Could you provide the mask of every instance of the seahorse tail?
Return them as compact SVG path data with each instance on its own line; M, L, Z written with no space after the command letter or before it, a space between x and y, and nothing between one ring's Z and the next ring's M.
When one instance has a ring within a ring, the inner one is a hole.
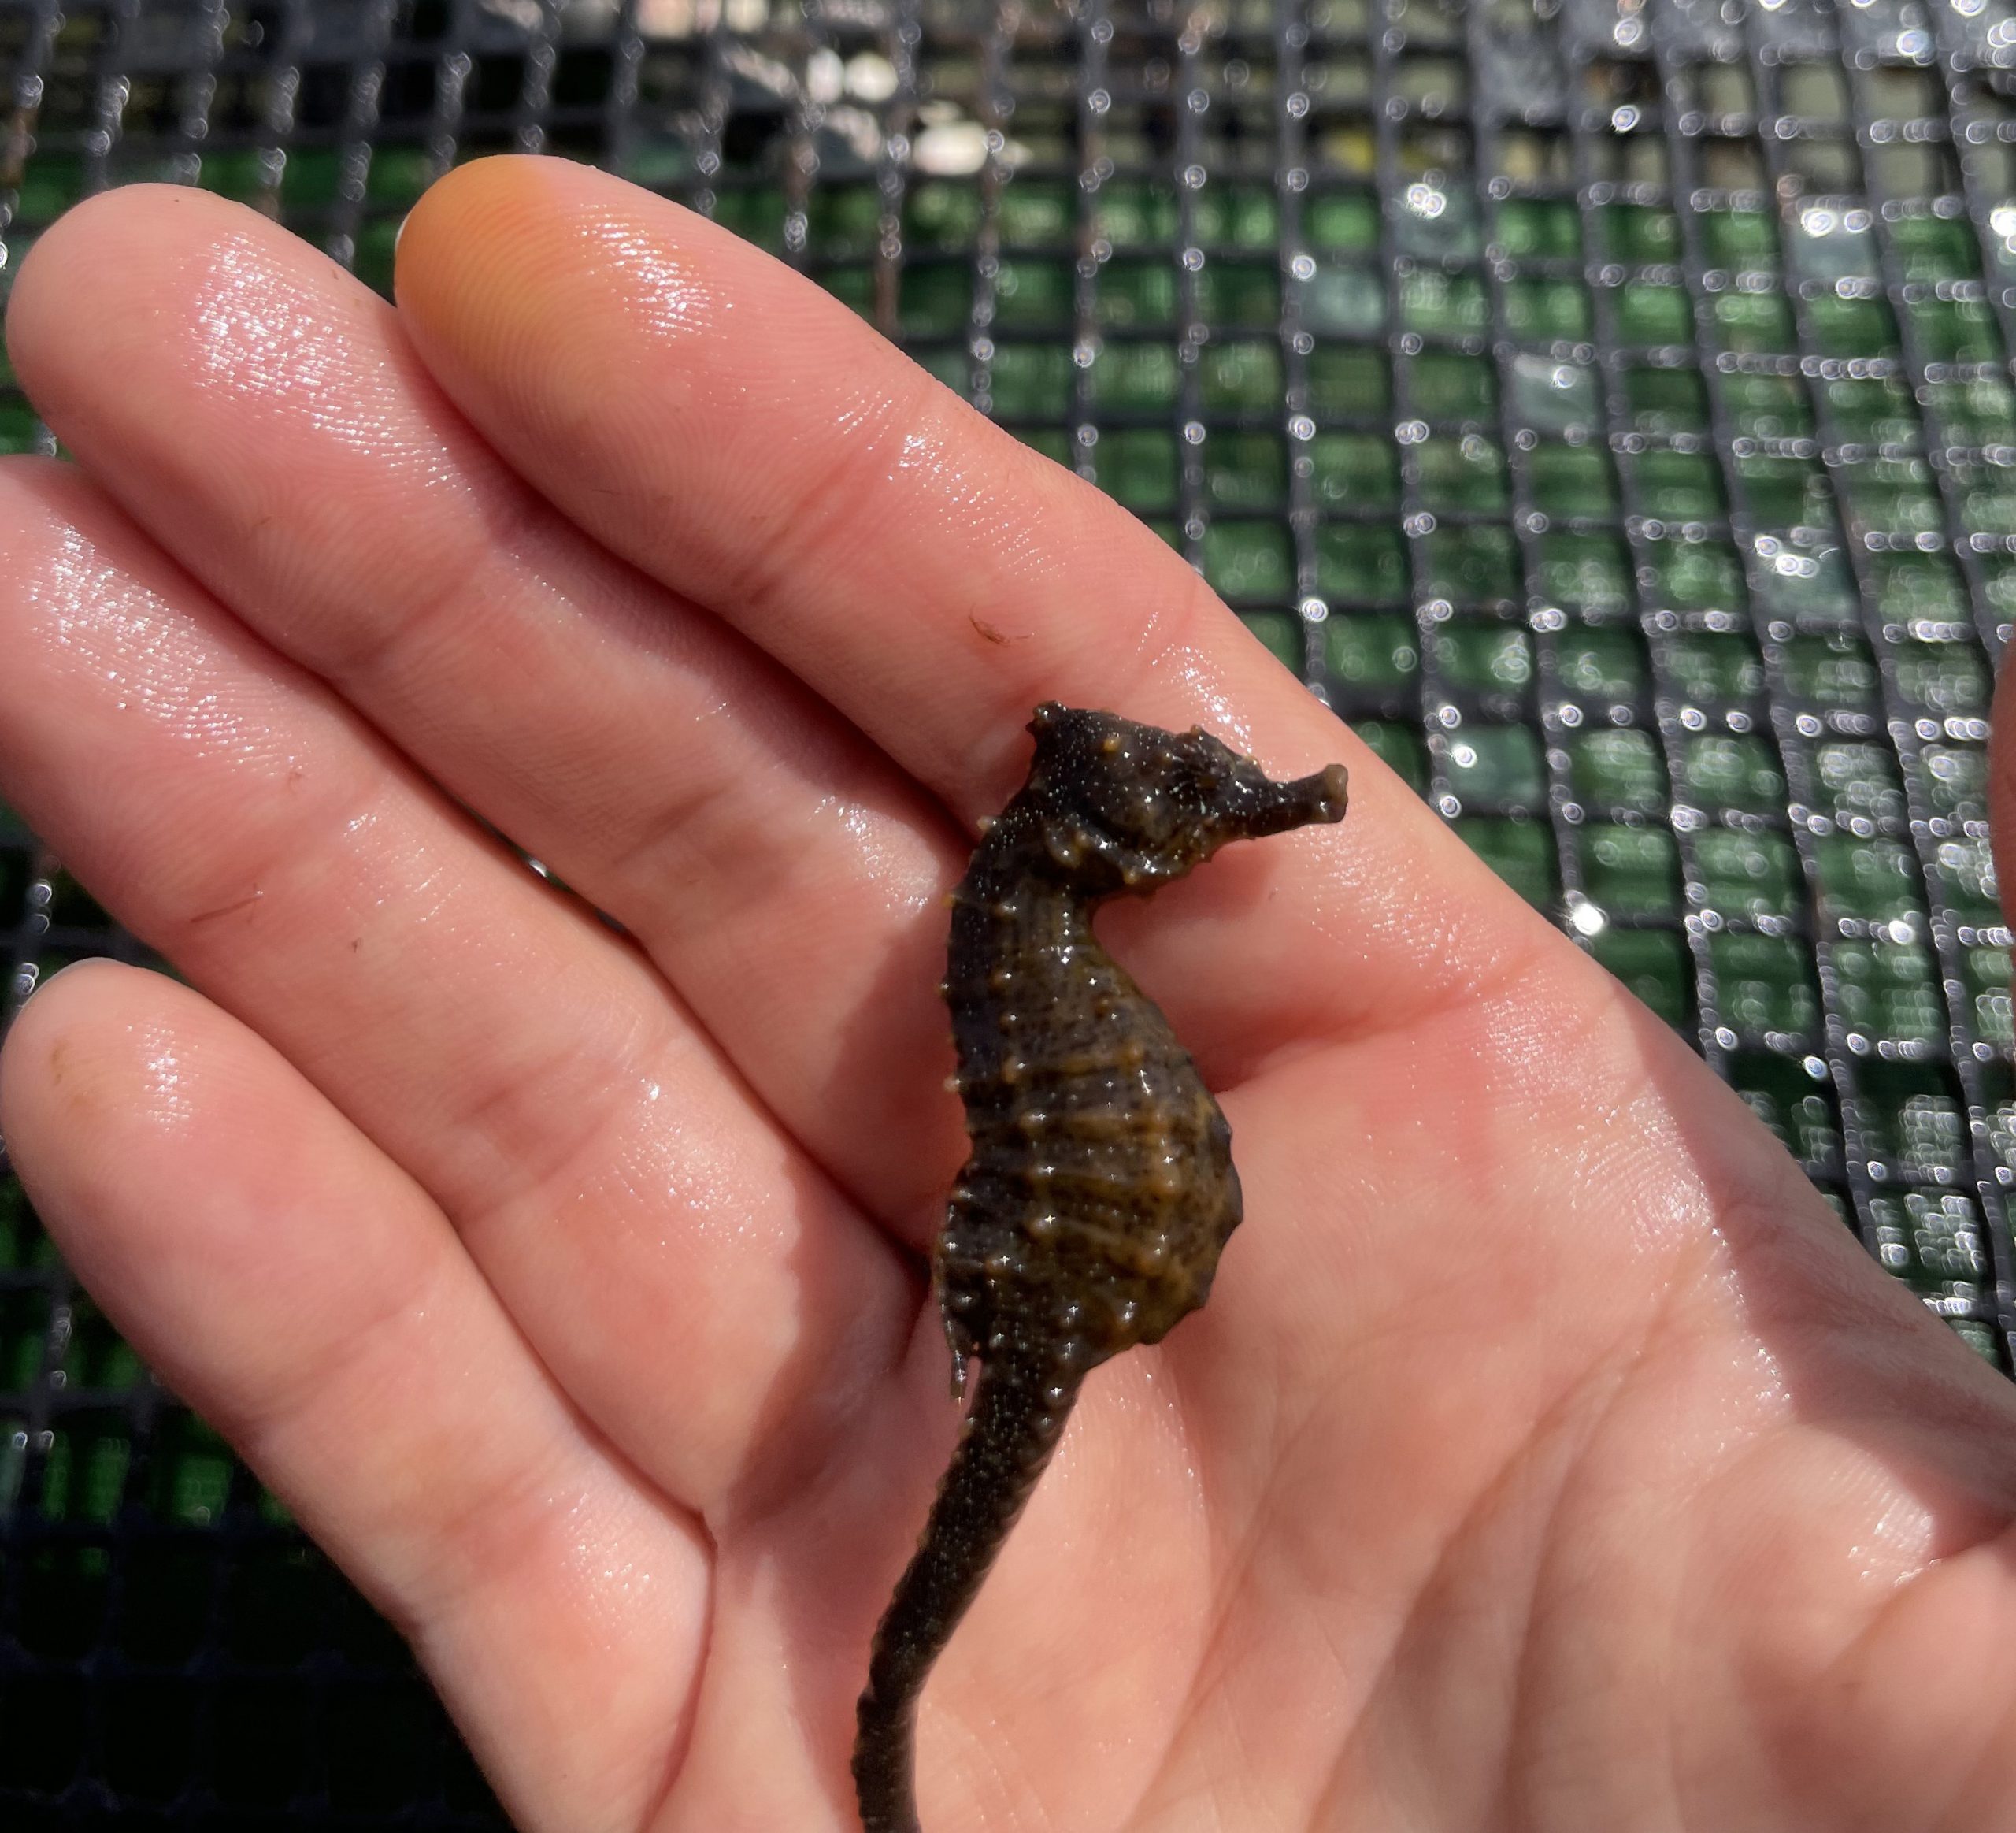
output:
M914 1791L914 1743L917 1701L930 1668L976 1595L994 1557L1049 1460L1077 1393L1083 1373L1062 1366L1054 1349L1042 1352L1012 1348L984 1360L960 1445L938 1491L920 1543L875 1634L867 1686L859 1698L853 1768L864 1833L921 1833Z

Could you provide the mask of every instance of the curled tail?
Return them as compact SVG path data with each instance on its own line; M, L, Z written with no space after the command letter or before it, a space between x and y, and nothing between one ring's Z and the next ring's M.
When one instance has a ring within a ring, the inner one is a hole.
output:
M917 1700L930 1668L979 1590L986 1572L1054 1450L1083 1375L1062 1367L1056 1353L1015 1349L991 1354L982 1364L973 1404L954 1458L939 1489L923 1535L876 1633L867 1686L860 1698L853 1766L864 1833L920 1833L914 1788L914 1737Z

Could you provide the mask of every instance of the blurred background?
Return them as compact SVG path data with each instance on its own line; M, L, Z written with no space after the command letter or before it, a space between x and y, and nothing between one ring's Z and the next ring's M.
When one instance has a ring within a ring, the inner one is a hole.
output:
M1682 1032L1782 1137L1851 1229L1981 1356L2008 1370L2013 1301L2005 1196L2016 1175L2009 944L1988 851L1984 744L1992 669L2016 612L2016 7L2010 0L0 0L0 285L51 220L84 195L139 179L202 185L275 217L385 290L402 213L451 164L498 150L546 151L599 163L707 213L807 273L992 417L1141 515L1498 870ZM0 1182L0 1826L493 1827L502 1817L403 1650L212 1434L158 1386L68 1277L10 1176ZM145 958L22 827L0 811L0 926L12 939L11 1011L45 972L88 953ZM56 449L10 378L0 373L0 450Z

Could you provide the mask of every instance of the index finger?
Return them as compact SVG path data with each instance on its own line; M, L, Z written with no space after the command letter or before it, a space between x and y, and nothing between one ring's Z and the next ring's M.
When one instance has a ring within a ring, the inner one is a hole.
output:
M508 461L582 527L672 587L732 622L812 686L969 822L999 805L1021 772L1032 705L1055 697L1173 726L1202 722L1283 774L1342 757L1353 769L1354 815L1340 834L1305 835L1229 859L1164 903L1143 969L1193 1009L1236 978L1240 1028L1261 1040L1393 1024L1515 971L1545 940L1543 926L1252 638L1177 555L1102 494L991 425L808 281L704 220L615 179L558 161L504 159L465 166L436 185L410 217L398 254L398 306L430 369ZM1233 941L1267 960L1265 975L1228 975ZM1205 1048L1228 1056L1211 1016L1189 1011Z

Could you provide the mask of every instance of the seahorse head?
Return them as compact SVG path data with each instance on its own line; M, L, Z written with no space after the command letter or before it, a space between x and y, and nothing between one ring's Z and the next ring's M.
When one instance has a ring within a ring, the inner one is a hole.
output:
M1091 893L1147 889L1184 875L1229 841L1279 833L1306 823L1339 822L1346 811L1346 773L1340 765L1293 781L1274 781L1257 765L1199 726L1177 733L1127 720L1114 714L1047 703L1038 707L1029 726L1037 744L1026 796L1040 817L1044 846L1055 866Z

